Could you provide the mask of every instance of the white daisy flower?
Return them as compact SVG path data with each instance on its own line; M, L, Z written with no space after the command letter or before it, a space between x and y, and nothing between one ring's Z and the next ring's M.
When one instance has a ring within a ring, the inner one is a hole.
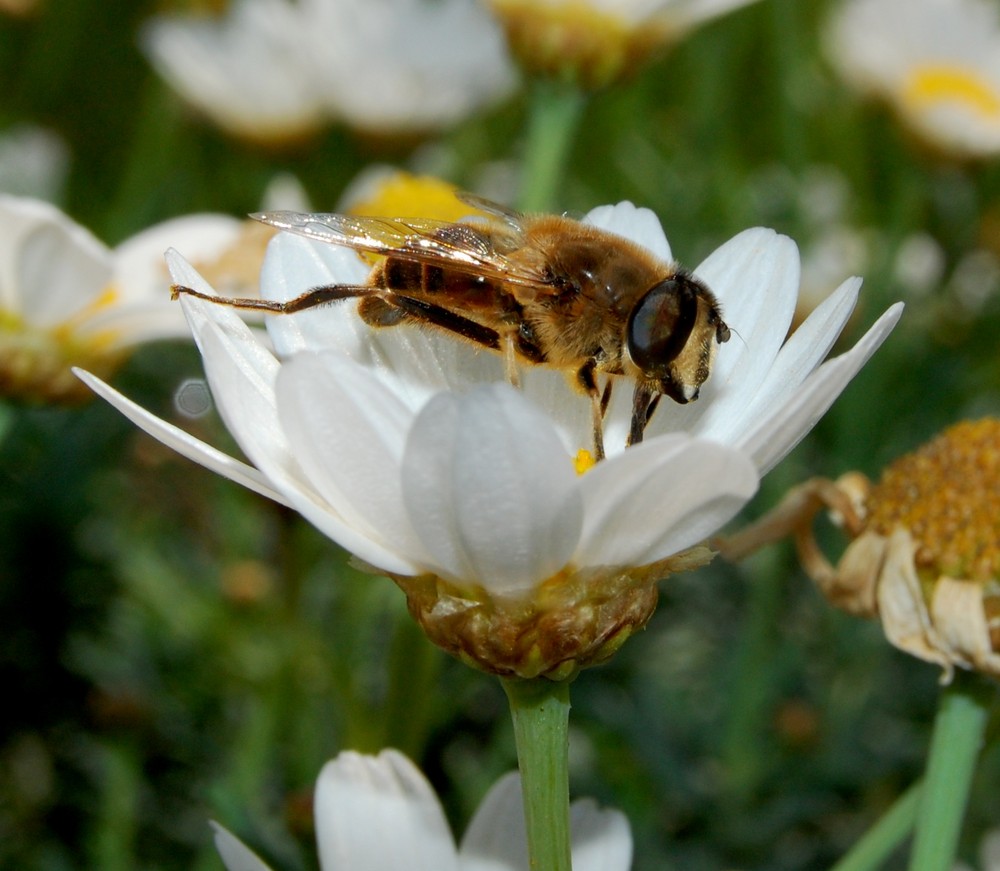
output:
M321 871L499 871L529 871L519 776L513 772L500 779L485 796L457 848L439 801L430 784L415 765L396 750L384 750L376 757L346 751L324 766L318 779L315 795L315 825ZM628 871L632 857L632 841L628 820L617 810L601 809L590 799L576 801L570 808L573 868L577 871ZM268 871L268 866L226 829L216 825L215 843L228 871Z
M836 12L829 29L828 54L845 79L858 89L887 101L915 132L937 147L963 155L984 156L1000 152L1000 8L988 0L850 0Z
M735 338L722 349L698 402L682 406L662 401L640 445L624 450L631 416L630 390L616 390L605 421L606 460L579 476L573 458L592 441L591 407L560 372L536 366L525 371L520 392L504 382L502 359L435 331L402 326L374 331L360 320L351 301L268 320L273 350L264 347L231 308L183 297L219 409L253 467L226 456L152 415L86 373L86 382L151 434L199 463L295 508L339 544L404 587L412 610L435 643L497 674L568 676L579 666L604 660L653 612L657 579L708 557L703 551L688 551L730 519L756 491L758 480L804 436L892 329L901 307L891 308L850 352L822 363L854 306L861 280L846 280L786 342L799 286L799 258L794 242L767 229L742 232L710 256L694 273L714 289ZM313 286L364 283L369 268L353 251L281 233L271 244L260 278L264 296L288 300ZM595 209L584 220L641 243L668 263L673 256L654 213L624 203ZM168 255L175 281L208 294L212 290L178 254Z
M0 394L31 400L72 401L88 397L70 371L72 365L84 365L109 375L133 346L154 339L189 335L189 331L169 297L167 275L161 259L168 240L183 242L193 256L211 256L233 240L242 222L220 215L196 215L170 221L147 230L111 250L54 206L40 200L0 195Z
M143 46L163 78L189 102L230 133L255 140L272 141L299 137L337 119L364 131L382 134L424 132L455 124L478 109L505 97L514 87L514 75L498 28L473 0L295 0L238 0L225 18L163 16L151 20L144 31Z
M687 33L704 22L751 3L756 0L582 0L487 0L504 25L512 50L524 67L530 71L573 80L586 87L602 87L630 74L657 51L678 41Z

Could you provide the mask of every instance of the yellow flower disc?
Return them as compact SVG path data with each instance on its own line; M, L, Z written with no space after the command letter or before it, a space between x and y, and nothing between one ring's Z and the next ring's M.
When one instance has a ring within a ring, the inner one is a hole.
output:
M1000 420L987 418L979 421L958 423L916 451L902 457L886 469L868 499L868 528L887 536L899 527L905 528L915 542L917 569L931 578L943 575L987 584L996 582L1000 573Z

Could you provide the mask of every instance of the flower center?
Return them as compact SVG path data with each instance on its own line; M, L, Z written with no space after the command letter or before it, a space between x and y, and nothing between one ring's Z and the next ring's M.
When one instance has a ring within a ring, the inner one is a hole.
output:
M475 212L473 208L456 198L456 186L431 176L418 176L403 172L394 172L378 180L358 199L349 206L348 212L355 215L399 217L422 217L455 222Z
M897 526L906 528L915 542L917 567L935 576L941 575L995 585L1000 575L1000 420L987 418L976 422L959 423L913 453L904 456L888 467L868 498L868 527L888 536Z
M1000 96L992 83L986 80L973 69L943 64L931 64L913 69L905 84L903 92L905 102L915 108L923 109L946 103L957 104L988 120L1000 120Z
M592 3L576 0L554 3L541 3L534 0L491 0L491 6L503 24L512 52L526 69L533 72L575 82L589 88L600 88L630 74L667 40L668 35L663 25L649 20L631 21L622 15L595 8Z

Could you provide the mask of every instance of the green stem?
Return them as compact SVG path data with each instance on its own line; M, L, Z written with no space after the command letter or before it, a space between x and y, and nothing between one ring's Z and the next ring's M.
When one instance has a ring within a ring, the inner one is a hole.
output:
M916 834L909 867L910 871L948 871L953 864L976 761L981 747L989 706L985 683L976 676L959 673L952 684L943 691L934 723L922 797L918 813Z
M530 112L524 153L519 207L525 212L544 212L553 210L573 140L586 100L585 93L573 85L545 80L536 80L532 87Z
M852 847L848 852L830 871L876 871L912 831L921 798L923 783L918 781L899 797L891 807Z
M531 871L571 871L569 816L568 747L569 683L543 679L525 680L513 678L502 681L509 700L514 727L526 823Z

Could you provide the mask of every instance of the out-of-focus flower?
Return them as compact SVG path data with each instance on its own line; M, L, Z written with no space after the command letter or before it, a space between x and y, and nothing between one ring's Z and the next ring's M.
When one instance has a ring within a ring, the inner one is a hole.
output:
M430 784L415 765L396 750L386 750L374 757L346 751L324 766L317 781L314 809L320 871L411 871L529 871L527 845L519 776L514 772L500 779L485 796L457 848L439 801ZM570 810L573 867L578 871L626 871L632 862L632 841L628 820L617 810L601 809L590 799L575 801ZM216 846L228 871L267 871L268 867L233 834L216 825Z
M943 667L943 681L950 682L955 665L1000 677L1000 421L993 419L956 424L924 446L889 466L875 486L859 473L850 473L833 482L819 477L793 489L771 513L723 543L723 553L736 559L768 542L793 533L805 569L832 603L856 615L879 618L889 641L906 652ZM828 507L853 540L834 569L817 546L811 530L814 516Z
M674 43L703 22L750 3L755 0L487 0L503 24L512 50L524 69L530 72L573 82L587 88L603 87L631 74L658 51Z
M937 147L960 155L985 156L1000 152L1000 11L991 0L847 0L834 16L828 34L828 55L846 80L861 91L885 100L918 135Z
M573 459L592 444L591 407L558 370L528 366L520 392L505 382L501 356L477 350L439 331L403 326L376 330L364 324L349 301L268 320L275 353L261 345L232 309L186 296L184 301L220 412L254 467L238 462L146 412L90 375L81 377L138 424L191 459L294 508L359 558L392 578L406 591L412 612L435 643L485 670L503 675L568 677L580 667L604 660L653 613L657 579L708 560L709 553L696 545L730 519L756 490L758 477L780 460L815 423L890 331L900 314L898 305L885 314L851 352L822 363L854 307L861 280L849 279L786 341L799 285L799 257L794 242L769 230L753 229L736 236L701 264L695 273L714 290L737 340L723 348L696 404L660 403L641 444L624 450L632 413L630 390L615 390L604 423L606 459L581 476ZM264 295L284 301L320 285L363 283L369 267L351 250L281 233L271 244L260 280ZM672 252L653 213L624 203L594 209L585 221L638 242L669 264ZM208 294L212 289L178 254L169 256L175 281Z
M424 133L449 126L508 95L516 82L498 27L473 0L392 0L376 3L363 0L238 0L223 19L200 16L155 18L144 30L143 46L163 78L188 101L225 130L248 139L269 142L298 138L338 119L357 129L381 135Z
M41 127L25 124L7 128L0 137L0 191L12 195L35 197L52 202L60 198L68 169L69 159L69 148L56 133Z
M185 244L195 257L211 258L236 238L241 222L221 215L197 215L166 222L141 233L111 250L54 206L39 200L0 195L0 395L35 401L73 402L89 397L69 368L77 364L110 375L135 345L154 339L189 335L183 319L170 302L167 277L161 258L169 240Z

